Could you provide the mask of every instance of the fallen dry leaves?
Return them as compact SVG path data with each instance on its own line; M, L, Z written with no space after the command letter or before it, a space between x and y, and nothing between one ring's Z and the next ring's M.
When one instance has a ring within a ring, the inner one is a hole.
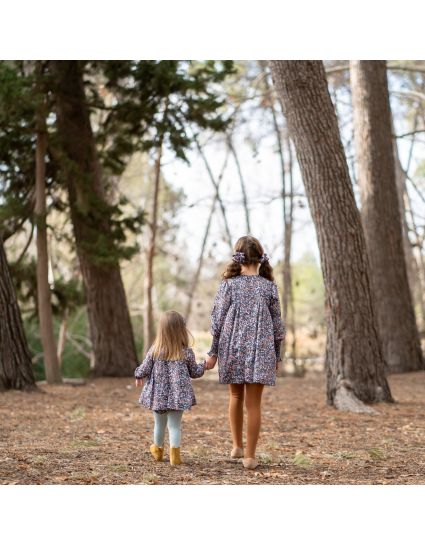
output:
M322 374L310 373L303 379L288 377L280 380L275 388L266 388L264 398L263 429L258 449L261 464L257 471L248 471L229 459L231 444L227 420L227 388L207 379L193 382L199 405L184 415L182 452L185 464L179 467L154 462L148 453L152 432L151 414L137 405L138 394L131 379L100 379L89 381L83 386L40 386L41 393L25 393L13 391L0 394L0 484L318 484L425 484L425 372L389 376L391 388L397 403L378 405L378 416L340 413L325 405L324 378Z

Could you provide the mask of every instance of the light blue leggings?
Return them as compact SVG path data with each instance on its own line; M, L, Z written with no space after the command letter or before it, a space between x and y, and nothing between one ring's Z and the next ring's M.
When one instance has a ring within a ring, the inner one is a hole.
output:
M164 413L153 412L154 418L154 443L156 446L163 447L164 443L166 425L168 425L170 447L180 447L181 443L181 424L183 413L183 411L172 410Z

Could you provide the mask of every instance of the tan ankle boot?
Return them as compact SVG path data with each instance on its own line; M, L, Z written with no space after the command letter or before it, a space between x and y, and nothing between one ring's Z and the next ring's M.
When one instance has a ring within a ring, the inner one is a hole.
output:
M180 448L178 447L170 447L170 464L173 465L180 465L182 462L180 454Z
M163 461L164 448L162 447L158 447L157 445L153 444L150 447L150 451L155 460L161 462L159 461Z

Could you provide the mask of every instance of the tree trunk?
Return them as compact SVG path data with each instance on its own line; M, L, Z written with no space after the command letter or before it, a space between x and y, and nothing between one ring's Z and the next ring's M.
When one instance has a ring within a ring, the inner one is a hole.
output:
M199 143L198 139L195 136L195 142L198 150L206 168L210 180L213 185L215 192L216 197L219 204L223 219L226 236L226 241L229 247L231 252L233 252L232 239L228 222L226 209L220 193L218 183L213 175L212 171L205 154L202 148Z
M36 115L36 161L35 184L35 201L34 216L36 227L36 237L37 259L36 269L37 281L37 295L40 335L43 348L45 374L48 384L57 384L62 382L55 340L51 299L51 292L48 277L48 264L49 260L48 251L46 215L45 159L47 144L47 132L45 118L45 106L41 91L39 92L40 102Z
M233 145L232 136L229 134L227 138L227 142L230 150L233 156L237 170L240 183L241 187L242 199L244 210L245 215L246 231L247 234L251 234L250 216L249 211L248 200L245 181L242 172L242 170L237 153Z
M218 202L218 192L228 163L229 153L226 153L225 159L220 173L217 180L217 189L214 195L206 225L202 242L196 270L190 286L185 314L185 321L188 322L191 314L193 301L199 281L204 261L204 256L210 229L215 211L217 200Z
M58 339L57 356L60 368L62 366L63 354L65 349L67 334L67 330L68 314L66 310L65 311L61 322Z
M102 176L85 96L81 61L51 61L51 66L54 77L54 91L56 103L58 133L61 145L62 171L66 176L73 227L77 249L87 300L87 305L94 356L94 374L98 376L131 376L137 363L136 350L127 302L118 260L113 255L113 245L109 213L105 213L106 201ZM101 246L108 259L99 261L95 249Z
M355 141L357 152L358 178L361 197L361 214L369 260L371 265L371 277L376 304L379 330L385 359L390 372L402 372L423 369L423 361L404 257L402 222L400 214L392 138L392 126L385 61L350 61L350 69L353 104Z
M9 270L1 235L0 237L0 389L35 389L35 382L32 367L32 363L14 287L12 281Z
M162 141L158 149L158 153L155 165L154 188L152 204L152 210L150 226L150 233L146 256L146 267L144 283L144 346L144 352L146 355L154 340L153 306L152 301L153 277L153 264L155 253L157 228L158 204L159 191L161 171Z
M380 344L369 276L369 269L360 217L356 206L347 164L339 133L336 115L328 90L324 67L322 61L272 61L271 65L275 85L282 101L290 135L293 140L317 234L325 287L328 323L326 357L327 381L327 401L338 409L359 412L376 412L363 404L393 400L385 376L385 365Z

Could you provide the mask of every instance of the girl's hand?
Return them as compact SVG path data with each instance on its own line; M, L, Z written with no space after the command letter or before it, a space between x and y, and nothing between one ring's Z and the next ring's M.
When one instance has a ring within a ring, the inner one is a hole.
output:
M276 373L279 369L279 366L281 362L281 360L280 360L276 362Z
M136 387L143 387L143 379L136 379L135 382Z
M209 356L206 360L205 368L206 370L210 370L214 368L216 364L217 360L217 356Z

